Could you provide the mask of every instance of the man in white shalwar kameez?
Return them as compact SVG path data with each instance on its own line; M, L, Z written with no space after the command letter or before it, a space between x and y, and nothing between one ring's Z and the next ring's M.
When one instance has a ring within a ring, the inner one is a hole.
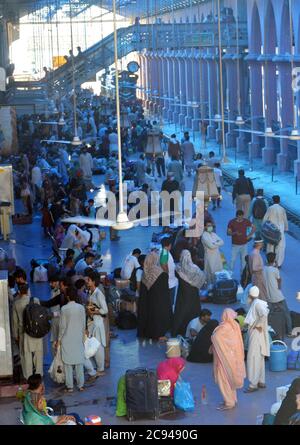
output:
M93 165L93 160L91 154L87 152L87 147L83 147L82 152L80 155L79 160L80 169L81 169L83 173L83 177L85 184L88 189L93 187L92 184L92 177L93 171L92 173Z
M259 290L257 286L254 286L249 289L249 301L251 305L245 320L245 325L248 325L248 342L247 365L247 375L250 383L248 388L244 392L249 393L254 392L261 388L262 389L266 387L265 382L265 357L270 356L270 348L268 332L268 316L269 312L268 305L266 302L259 299Z
M284 208L280 204L280 197L276 195L277 196L273 196L273 205L269 207L264 217L263 222L269 221L276 225L280 229L281 235L281 240L275 250L276 256L277 266L280 267L282 266L284 260L286 243L285 236L285 232L288 231L288 222L286 212ZM267 244L267 253L274 252L274 246L270 244Z

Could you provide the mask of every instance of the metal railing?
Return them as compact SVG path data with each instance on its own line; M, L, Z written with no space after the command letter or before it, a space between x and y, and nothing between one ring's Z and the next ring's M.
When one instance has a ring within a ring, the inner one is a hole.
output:
M185 24L185 23L171 24L160 23L162 24L133 25L126 28L120 28L118 31L118 49L119 59L135 51L141 51L145 49L152 51L171 49L176 50L208 48L215 47L218 40L218 36L216 24L210 23L206 24L202 23ZM111 34L89 48L74 59L75 78L78 85L90 80L101 70L108 67L113 64L114 58L113 35ZM71 87L72 73L72 61L68 62L49 74L48 84L57 89L61 88L68 91ZM224 24L222 28L222 39L224 47L236 47L236 24ZM240 23L239 28L239 39L241 48L248 46L248 42L247 27L246 23Z

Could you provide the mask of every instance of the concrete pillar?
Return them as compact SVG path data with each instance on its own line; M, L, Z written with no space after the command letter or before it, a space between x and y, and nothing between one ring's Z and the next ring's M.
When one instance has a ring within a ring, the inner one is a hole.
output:
M162 56L162 52L159 52L157 53L158 57L158 95L159 97L157 101L157 112L161 117L164 104L163 97L163 69Z
M209 125L207 131L208 139L216 139L216 125L213 120L216 113L217 107L217 67L214 55L208 55L207 63L208 69L208 85L209 119Z
M226 59L225 67L226 71L226 82L227 86L226 91L227 95L226 100L228 107L228 119L234 121L238 113L238 92L237 69L237 57L236 50L234 55L233 50L229 51L231 54L228 59ZM236 141L238 133L237 133L235 124L228 123L228 129L226 135L226 146L231 147L236 147Z
M199 78L200 94L199 98L200 104L200 114L201 120L207 119L208 115L207 116L208 108L208 69L206 60L204 58L205 54L202 50L199 55Z
M174 52L173 67L173 72L174 86L173 84L174 90L174 104L173 121L176 125L179 121L180 107L179 102L180 104L180 61L178 57L178 52Z
M274 93L277 91L276 72L276 65L272 62L267 61L267 69L264 62L265 73L264 78L265 101L265 105L266 127L272 127L273 120L277 120L277 95ZM274 139L267 137L265 140L265 146L262 151L262 157L264 165L273 165L276 160L276 156L274 144Z
M185 57L184 52L180 52L179 64L179 68L180 90L180 105L179 124L183 127L185 123L186 109L186 100L187 102L186 95L186 76Z
M193 109L192 107L193 114L192 125L192 129L195 133L200 131L200 104L199 106L200 100L200 67L199 62L200 56L200 52L194 50L193 53L193 89Z
M167 64L166 53L164 50L162 54L163 74L163 95L164 99L163 114L162 114L165 119L167 117L168 109L168 102L165 98L169 97L168 96L169 87L168 82L168 69Z
M258 130L258 117L263 115L262 87L261 63L256 60L249 60L250 72L250 77L251 99L251 130ZM260 157L261 155L260 143L259 138L256 134L252 134L252 138L250 143L248 144L249 150L249 158L251 162L255 158Z
M169 108L167 118L169 122L173 122L173 114L175 110L174 102L175 94L175 90L174 85L175 81L174 76L174 51L170 51L168 57L168 68L169 88L169 97L173 100L170 100L169 104Z
M147 78L146 73L147 69L146 62L146 58L144 54L140 54L140 67L141 84L140 84L142 89L140 90L141 92L141 97L144 105L147 99L146 91L147 83Z
M186 96L187 104L185 120L184 124L187 129L190 129L192 125L193 111L192 107L193 95L193 63L191 55L191 53L186 52L185 64L186 76Z
M293 126L293 103L294 101L292 87L292 82L291 67L290 63L285 62L279 64L280 87L281 119L282 124L282 128L286 128L288 126ZM280 171L288 171L290 168L290 161L288 156L288 152L289 140L283 138L280 142L280 152L277 156L277 164ZM288 133L286 132L280 134L282 135Z
M297 143L297 158L294 162L294 174L300 181L300 141L298 142ZM298 91L296 94L295 92L296 100L296 104L297 110L299 110L300 104L300 94ZM297 112L297 127L299 127L300 121L298 114Z
M150 89L151 89L150 77L151 77L150 73L151 69L151 63L150 59L149 54L147 51L145 54L145 65L146 83L146 89L145 93L146 93L145 107L148 111L149 110L151 97L150 95L151 93Z

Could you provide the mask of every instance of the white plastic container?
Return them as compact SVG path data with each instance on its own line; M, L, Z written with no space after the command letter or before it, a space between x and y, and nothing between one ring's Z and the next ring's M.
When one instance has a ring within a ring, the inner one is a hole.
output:
M166 354L168 358L177 358L181 357L181 349L180 340L179 340L176 338L170 338L167 342L166 344L167 346Z

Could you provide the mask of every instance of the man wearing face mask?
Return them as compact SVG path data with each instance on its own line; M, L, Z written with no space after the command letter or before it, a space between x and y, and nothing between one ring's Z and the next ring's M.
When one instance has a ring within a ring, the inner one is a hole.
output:
M210 284L214 282L215 273L221 271L223 268L223 264L219 248L224 245L224 241L214 232L214 228L212 222L207 222L205 226L205 230L203 233L201 240L204 247L205 252L204 263L204 270L206 274L208 283Z
M268 305L266 302L259 299L260 292L258 286L254 286L249 289L248 301L250 307L244 323L248 326L248 339L247 370L247 374L250 384L248 388L244 390L245 393L249 393L266 388L265 381L265 357L270 356L270 348L268 332L268 316L269 312Z

